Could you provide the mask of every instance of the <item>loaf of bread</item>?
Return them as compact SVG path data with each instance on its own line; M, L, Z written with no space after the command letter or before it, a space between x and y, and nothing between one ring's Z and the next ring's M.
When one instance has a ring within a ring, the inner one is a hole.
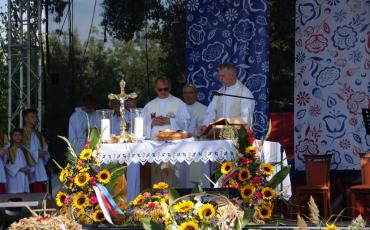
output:
M175 131L171 130L166 130L158 132L156 136L157 140L167 141L168 140L176 140L183 139L191 137L190 133L186 132L188 131L179 130Z

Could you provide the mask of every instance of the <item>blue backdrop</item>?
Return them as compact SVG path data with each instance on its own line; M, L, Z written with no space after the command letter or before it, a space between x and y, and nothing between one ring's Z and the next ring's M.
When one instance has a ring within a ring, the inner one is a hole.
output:
M186 70L187 82L196 85L199 91L199 101L207 105L212 98L210 92L219 89L221 85L218 79L217 69L219 64L226 62L234 63L238 71L238 79L242 81L251 91L256 99L262 99L256 102L256 107L254 115L254 128L256 137L260 137L267 131L268 117L268 94L269 90L268 77L269 65L268 61L269 37L268 0L187 0L186 5Z

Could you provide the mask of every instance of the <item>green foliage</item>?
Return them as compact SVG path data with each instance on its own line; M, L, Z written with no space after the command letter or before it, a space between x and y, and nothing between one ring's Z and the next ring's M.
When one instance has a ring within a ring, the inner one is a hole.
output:
M180 197L180 196L177 190L172 188L170 189L169 190L169 203L171 206L173 202Z
M233 229L237 230L242 229L248 224L251 223L254 213L254 210L252 209L248 209L244 210L243 220L242 218L242 220L235 220L235 224Z
M142 224L142 227L146 230L163 230L163 226L160 224L150 220L152 219L150 218L141 218L140 220Z
M192 193L202 193L203 191L203 187L201 182L200 182L198 183L197 183L195 187L192 189Z
M286 177L289 173L291 168L291 166L289 165L282 168L282 169L273 176L269 182L269 187L273 188L274 190L279 184L283 183L282 182Z
M97 144L99 143L100 139L100 133L98 129L97 128L94 128L90 129L89 135L90 143L89 148L94 150Z

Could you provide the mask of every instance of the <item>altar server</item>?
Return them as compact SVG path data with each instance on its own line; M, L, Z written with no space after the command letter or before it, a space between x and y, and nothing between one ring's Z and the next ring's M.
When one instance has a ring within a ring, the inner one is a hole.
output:
M22 116L24 121L23 138L22 142L24 147L30 152L35 162L34 171L30 175L30 193L37 193L46 192L46 182L48 179L45 167L46 164L50 158L50 155L48 151L48 146L45 138L42 133L37 130L36 128L38 121L37 110L31 108L23 111Z
M140 192L140 163L132 163L127 166L126 176L127 182L127 186L126 202L128 203L132 201ZM114 112L112 119L112 134L120 136L121 117L120 110L120 101L115 99L110 101L110 105ZM135 99L129 99L125 101L125 120L128 128L132 128L130 123L131 121L131 116L130 109L136 108L136 104L137 100ZM130 91L132 92L127 92L128 95L134 91Z
M228 118L242 118L246 120L248 125L250 124L250 119L253 114L255 105L255 100L237 98L228 96L214 96L211 102L208 107L203 124L200 130L202 132L205 130L207 125L216 120L223 117ZM237 73L236 69L234 65L230 63L225 63L220 65L218 71L219 79L222 84L222 88L217 91L220 93L234 95L253 98L253 95L249 89L240 82L237 78Z
M6 190L5 189L6 179L4 162L3 160L5 156L7 153L8 143L8 139L6 134L0 130L0 194L4 194Z
M8 150L8 154L5 158L6 162L6 172L7 182L6 187L7 193L24 193L30 191L29 184L29 176L34 169L35 162L32 156L28 151L22 144L22 129L16 128L12 130L11 135L11 144Z
M69 120L68 139L77 155L81 152L87 140L88 128L92 128L97 127L100 131L100 121L96 113L95 108L95 98L91 95L85 95L82 99L82 107L75 107L75 112L71 115Z
M183 98L187 108L187 110L191 118L190 123L188 130L193 136L199 136L199 128L202 124L207 108L206 106L202 104L197 101L198 93L197 89L194 85L188 84L183 87ZM210 183L204 175L210 176L210 164L201 162L193 162L189 165L183 165L186 169L186 188L193 188L196 184L201 183L203 184L203 187L210 187Z
M176 130L187 130L190 120L185 103L180 99L171 95L170 93L171 89L171 85L169 79L163 76L158 76L155 81L155 90L157 94L157 98L156 98L145 105L143 112L144 112L145 126L146 126L145 135L150 138L155 139L155 135L159 132L167 129ZM168 183L173 187L183 187L184 180L185 168L178 164L174 166L169 163L163 163L159 165L152 164L151 171L152 183L155 183L159 181L164 181Z

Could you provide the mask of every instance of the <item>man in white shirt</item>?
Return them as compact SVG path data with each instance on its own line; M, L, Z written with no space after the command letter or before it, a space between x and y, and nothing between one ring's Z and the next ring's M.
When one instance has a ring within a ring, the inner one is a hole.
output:
M183 99L186 104L187 110L191 118L190 123L188 130L193 136L199 135L198 131L200 126L201 126L207 109L207 107L201 103L197 102L198 94L197 88L193 84L188 84L183 87ZM186 174L184 180L186 180L186 188L193 188L196 184L201 183L203 184L203 187L210 187L210 183L204 175L205 173L209 178L210 174L210 164L201 162L194 162L190 164L190 166L183 162L183 166L186 170Z
M170 93L171 89L171 85L168 78L161 76L156 78L155 83L155 90L157 94L157 97L144 106L143 114L144 112L145 134L147 138L155 139L156 134L160 131L168 129L175 130L187 130L190 120L185 103L180 99L171 95ZM183 187L184 181L182 177L184 174L184 169L181 164L177 164L174 166L169 163L163 163L159 165L153 164L151 166L151 177L152 183L156 183L159 181L164 181L168 183L173 187Z
M203 133L207 125L216 120L223 117L228 118L241 118L246 120L249 127L250 123L250 119L253 114L255 105L255 101L250 99L246 99L238 98L227 96L215 96L212 100L207 109L203 125L200 129L200 132ZM240 96L253 98L253 95L249 89L240 82L237 78L237 73L236 69L234 65L229 63L224 63L219 66L219 79L223 86L217 91L220 93Z
M95 98L91 95L87 95L82 98L82 107L75 107L75 111L70 117L69 122L68 139L77 155L81 152L83 148L86 143L88 128L92 128L96 127L100 130L100 121L96 113L95 108Z

